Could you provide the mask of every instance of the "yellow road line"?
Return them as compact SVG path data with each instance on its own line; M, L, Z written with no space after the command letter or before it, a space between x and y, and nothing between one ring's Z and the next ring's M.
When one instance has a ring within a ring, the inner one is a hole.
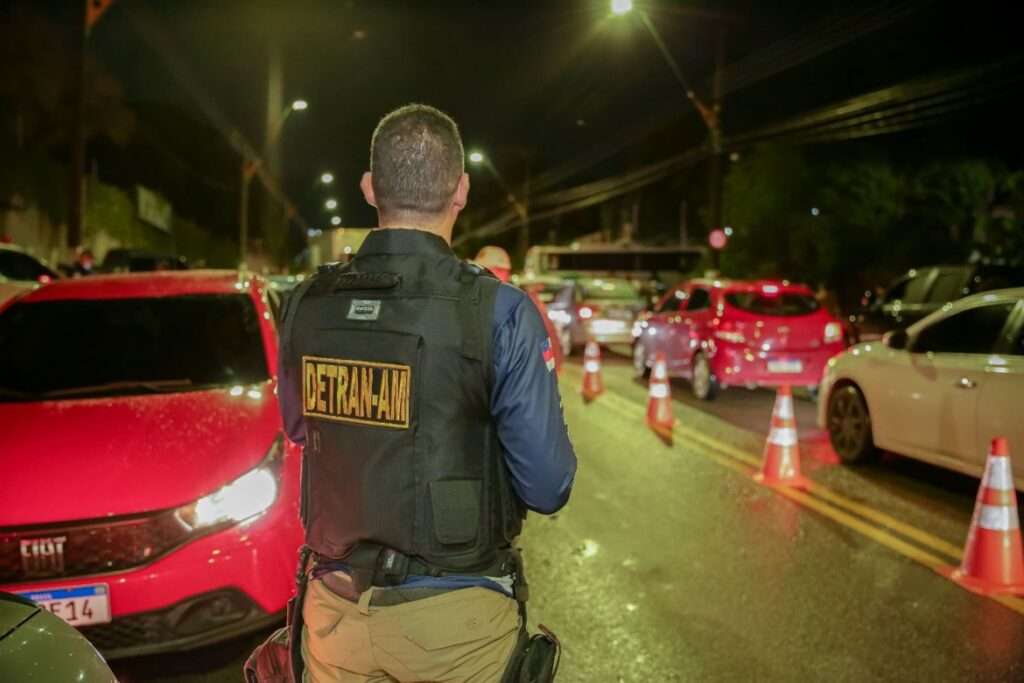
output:
M949 565L943 559L886 531L869 524L866 519L898 532L915 541L944 554L957 558L961 557L961 550L941 539L868 506L848 499L817 483L812 483L808 492L781 486L769 487L785 497L865 536L883 546L941 575L939 570ZM672 433L695 440L709 450L697 449L699 453L719 464L748 477L759 465L758 459L749 453L717 439L677 424ZM608 408L628 418L642 417L645 411L635 402L614 394L605 394L598 400ZM1014 596L991 596L993 600L1024 616L1024 599Z
M962 556L962 549L932 534L870 506L850 499L817 482L811 482L807 492L912 539L924 546L941 553L958 562ZM719 449L757 467L760 463L748 453L710 436L699 434L688 428L679 428L692 438L702 441L706 445Z
M836 492L820 483L812 482L809 488L810 493L903 535L934 551L944 554L958 563L962 557L962 549L930 533L870 506L853 500ZM677 423L674 432L691 439L701 442L706 446L719 450L755 468L760 467L760 458L754 454L718 439ZM632 408L640 408L637 403L616 395L604 395L600 400L610 399L615 402L628 404Z

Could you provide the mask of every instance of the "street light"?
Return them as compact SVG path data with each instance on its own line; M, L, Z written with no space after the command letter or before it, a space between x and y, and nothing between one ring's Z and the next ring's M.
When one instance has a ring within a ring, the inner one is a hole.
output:
M516 212L521 222L521 227L519 241L519 250L525 259L525 254L529 246L529 229L530 225L529 214L529 161L528 154L524 154L526 168L523 179L522 200L513 192L504 178L488 157L478 150L472 150L467 157L470 163L477 166L484 165L499 184L506 195L506 199Z
M633 8L632 0L612 0L611 5L611 10L613 14L620 16L630 12Z
M325 202L325 208L330 211L332 211L336 209L338 205L338 201L333 198L328 198Z
M243 157L241 167L241 183L239 217L240 266L244 267L246 260L248 233L249 187L254 174L258 172L264 160L252 161ZM266 155L271 163L270 171L274 172L276 163L270 160L276 159L276 155L273 151L285 123L293 111L305 111L308 107L308 102L303 99L295 99L283 110L270 130L267 139Z
M647 13L642 10L637 10L640 19L654 41L669 68L683 89L687 98L698 112L708 131L711 151L709 173L709 215L712 228L718 229L721 219L721 170L722 134L720 122L722 67L724 56L724 30L718 30L715 60L715 71L712 86L712 102L710 107L697 95L673 56L668 50L660 34ZM632 0L611 0L610 6L613 14L619 16L629 13L634 9Z
M342 222L340 216L334 215L330 220L332 226L340 226Z
M325 185L328 185L334 182L334 175L330 172L323 172L320 177L320 182Z

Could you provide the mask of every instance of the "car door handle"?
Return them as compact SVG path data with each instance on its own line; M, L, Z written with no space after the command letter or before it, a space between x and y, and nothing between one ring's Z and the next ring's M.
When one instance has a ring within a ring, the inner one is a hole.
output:
M966 389L974 389L977 385L975 381L970 379L967 377L962 377L955 381L953 386L957 388Z

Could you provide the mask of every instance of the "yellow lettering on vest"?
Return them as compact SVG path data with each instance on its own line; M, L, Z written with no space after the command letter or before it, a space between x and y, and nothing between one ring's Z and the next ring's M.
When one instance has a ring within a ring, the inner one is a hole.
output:
M326 413L327 406L323 394L327 384L326 379L326 370L328 366L323 363L317 363L316 367L317 371L317 377L316 408L319 413Z
M409 417L408 406L409 391L408 382L408 370L397 373L399 377L397 391L393 392L397 399L397 405L393 419L397 422L403 423L408 421Z
M325 366L325 375L329 380L325 388L327 409L328 414L337 414L337 407L335 401L335 387L337 382L338 366L332 364Z
M360 370L360 416L372 417L373 381L373 369L370 367L362 367Z
M306 411L312 411L316 409L316 396L317 392L316 369L315 364L309 361L304 361L305 407Z
M352 367L349 380L349 387L348 408L349 414L358 417L363 417L361 406L359 399L359 383L360 375L357 367Z
M377 419L382 420L389 420L393 419L389 396L389 369L383 368L381 372L381 378L377 406Z
M348 404L346 391L348 387L348 374L349 368L343 365L338 367L338 378L336 388L336 394L335 403L337 413L343 416L348 414Z

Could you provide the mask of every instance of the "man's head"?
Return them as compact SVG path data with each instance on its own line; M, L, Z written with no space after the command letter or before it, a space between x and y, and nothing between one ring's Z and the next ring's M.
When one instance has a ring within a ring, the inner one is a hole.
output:
M377 208L381 227L404 227L425 229L439 234L449 240L456 217L466 203L469 187L468 177L464 172L464 152L458 128L452 119L439 110L425 105L410 104L387 114L379 123L372 137L370 169L362 178L361 187L368 202Z

